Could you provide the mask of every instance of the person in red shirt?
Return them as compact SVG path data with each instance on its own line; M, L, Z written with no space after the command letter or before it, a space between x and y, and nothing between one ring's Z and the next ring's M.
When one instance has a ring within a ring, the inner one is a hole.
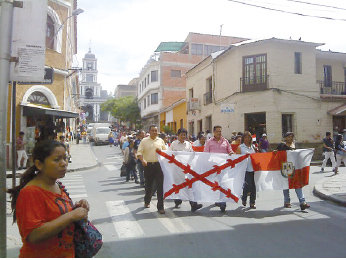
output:
M88 217L89 205L86 200L81 200L73 206L72 202L64 190L62 186L57 183L57 179L65 177L67 168L66 148L62 143L50 140L47 140L37 143L33 151L33 159L34 165L26 170L22 176L19 185L7 191L11 194L11 205L13 213L13 221L17 223L23 244L19 257L32 258L42 257L53 258L67 257L71 258L75 257L75 252L73 240L74 232L74 222Z

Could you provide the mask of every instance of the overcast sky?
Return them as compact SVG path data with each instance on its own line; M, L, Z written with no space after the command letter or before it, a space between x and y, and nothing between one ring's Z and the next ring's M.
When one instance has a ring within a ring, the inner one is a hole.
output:
M316 16L331 17L337 19L345 19L345 21L321 19L301 16L266 10L256 7L248 6L226 0L96 0L78 0L78 8L82 8L85 12L78 16L78 54L76 58L78 65L82 67L82 59L90 46L98 61L98 80L104 90L113 91L118 84L128 84L131 79L138 77L140 71L161 41L184 41L189 32L219 35L220 31L220 25L223 24L222 35L233 36L255 39L264 39L274 37L284 39L296 39L326 44L320 49L341 52L346 52L346 0L301 0L305 2L338 7L345 10L301 3L291 0L236 0L243 2L298 13Z

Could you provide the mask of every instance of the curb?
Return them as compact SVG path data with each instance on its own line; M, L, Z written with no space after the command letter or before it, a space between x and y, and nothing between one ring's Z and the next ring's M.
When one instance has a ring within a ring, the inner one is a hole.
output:
M323 183L327 181L323 179L321 180L315 184L313 191L313 194L322 199L331 201L341 206L342 206L346 207L346 201L344 200L339 199L336 195L335 197L334 195L323 188Z

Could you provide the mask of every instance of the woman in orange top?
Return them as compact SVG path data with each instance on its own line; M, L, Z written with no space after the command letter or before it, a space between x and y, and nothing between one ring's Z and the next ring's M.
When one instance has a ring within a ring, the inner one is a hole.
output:
M34 166L30 167L23 175L18 186L8 191L11 195L12 200L11 204L14 215L13 220L17 222L23 245L20 251L19 257L34 258L39 257L56 258L65 257L74 258L75 254L73 241L74 231L74 222L88 217L89 205L86 200L81 200L72 207L72 202L63 190L57 183L57 179L64 177L67 170L66 148L61 142L47 140L37 143L33 151L33 156Z

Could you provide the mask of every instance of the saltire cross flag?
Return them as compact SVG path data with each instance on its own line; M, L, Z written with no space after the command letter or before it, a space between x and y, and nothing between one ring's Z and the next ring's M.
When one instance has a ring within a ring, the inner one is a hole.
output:
M260 153L251 154L251 159L255 175L256 191L258 192L264 190L277 190L301 188L309 183L310 164L315 149L296 149L298 150L278 151L276 152Z
M178 199L202 202L215 202L238 201L242 193L246 167L249 159L249 155L231 155L219 153L189 152L171 151L158 151L158 156L161 167L164 174L164 183L163 187L165 199Z

